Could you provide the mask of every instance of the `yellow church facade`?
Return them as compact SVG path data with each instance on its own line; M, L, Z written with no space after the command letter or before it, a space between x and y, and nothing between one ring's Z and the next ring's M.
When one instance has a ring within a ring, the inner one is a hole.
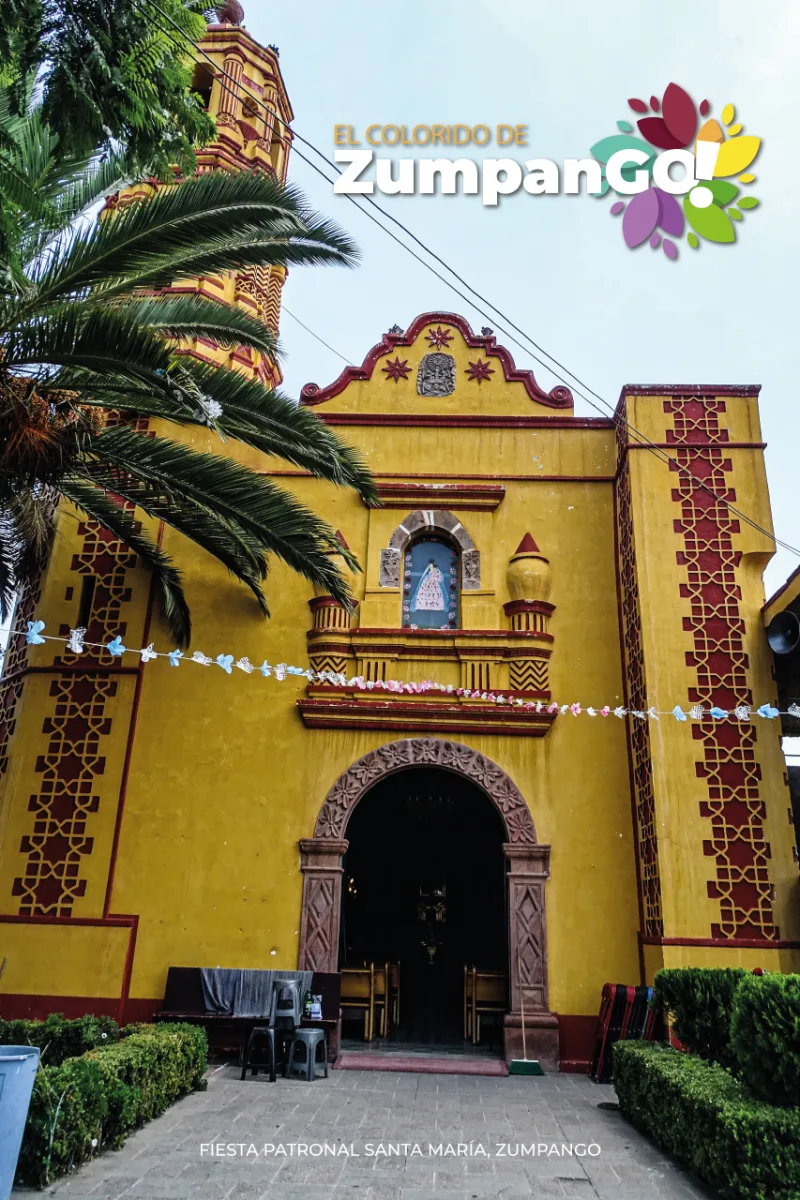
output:
M35 616L61 637L83 622L91 639L157 650L149 661L12 637L2 681L0 860L0 1011L5 1015L107 1012L128 1022L159 1011L169 966L279 967L331 971L370 956L410 958L448 970L451 981L468 964L493 967L507 978L504 1053L519 1054L523 1010L531 1050L550 1068L586 1069L603 984L650 982L660 966L698 964L800 970L798 870L778 721L741 719L732 710L777 701L761 616L763 569L774 549L770 537L737 518L731 504L771 529L756 386L627 385L613 419L575 417L567 388L543 389L486 327L478 333L456 313L426 312L400 328L362 331L365 359L326 385L307 384L300 399L362 454L376 478L381 507L248 450L241 459L274 476L330 521L363 568L351 576L356 609L350 614L277 561L270 570L268 621L218 564L168 529L161 544L183 569L194 629L192 645L175 669L147 570L94 523L62 514L52 559L37 592L21 600L14 627ZM260 165L285 177L291 114L275 56L237 26L210 26L208 50L256 87L278 115L272 126L233 103L211 71L208 87L221 139L200 158L201 170ZM261 280L226 278L175 284L247 306L277 329L282 272ZM406 885L418 910L434 895L449 919L429 938L397 906ZM195 344L186 350L275 382L276 368ZM220 670L214 660L229 653L257 669ZM193 444L223 448L205 431L192 432ZM187 661L199 649L210 665Z

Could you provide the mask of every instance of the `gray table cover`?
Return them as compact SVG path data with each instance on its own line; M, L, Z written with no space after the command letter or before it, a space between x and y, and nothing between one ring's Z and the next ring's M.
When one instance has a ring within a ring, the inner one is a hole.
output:
M200 971L206 1011L210 1014L240 1017L268 1017L272 993L272 983L278 979L296 979L300 981L301 999L311 990L313 973L309 971L204 968Z

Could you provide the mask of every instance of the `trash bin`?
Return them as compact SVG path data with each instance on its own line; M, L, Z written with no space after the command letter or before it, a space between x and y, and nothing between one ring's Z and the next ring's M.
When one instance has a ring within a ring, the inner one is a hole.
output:
M40 1052L39 1048L28 1046L0 1045L0 1200L9 1200L11 1193L29 1107L34 1080L38 1066Z

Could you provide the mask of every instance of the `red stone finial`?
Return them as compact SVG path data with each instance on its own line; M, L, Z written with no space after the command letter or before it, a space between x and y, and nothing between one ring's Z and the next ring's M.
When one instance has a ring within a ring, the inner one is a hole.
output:
M223 24L242 25L244 18L244 10L239 0L224 0L224 2L216 7L216 14L219 23Z
M526 553L539 553L539 549L530 532L526 532L522 540L516 550L515 555Z

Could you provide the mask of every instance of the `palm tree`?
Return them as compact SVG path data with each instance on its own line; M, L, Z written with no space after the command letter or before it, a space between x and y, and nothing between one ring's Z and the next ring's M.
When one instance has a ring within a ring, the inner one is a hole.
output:
M186 645L192 626L179 571L135 519L133 507L181 532L213 555L251 589L265 614L268 610L263 588L270 553L346 604L351 602L344 577L332 561L331 552L344 553L331 527L273 481L226 456L222 439L241 442L339 485L355 488L368 505L377 501L365 464L316 417L256 380L223 368L214 369L175 349L179 340L206 337L223 346L245 345L272 357L277 351L271 331L242 311L198 297L158 294L177 278L272 264L352 264L356 251L344 232L308 209L299 191L254 173L209 173L158 189L150 201L129 204L100 222L75 220L119 181L119 161L60 161L56 141L33 108L25 118L11 119L0 104L0 193L6 214L0 264L0 602L5 615L16 591L44 565L52 539L54 502L62 496L127 544L153 572L160 586L164 614L177 640ZM205 427L221 437L217 452L201 452L170 435L170 425ZM143 431L133 417L157 418L156 433Z

